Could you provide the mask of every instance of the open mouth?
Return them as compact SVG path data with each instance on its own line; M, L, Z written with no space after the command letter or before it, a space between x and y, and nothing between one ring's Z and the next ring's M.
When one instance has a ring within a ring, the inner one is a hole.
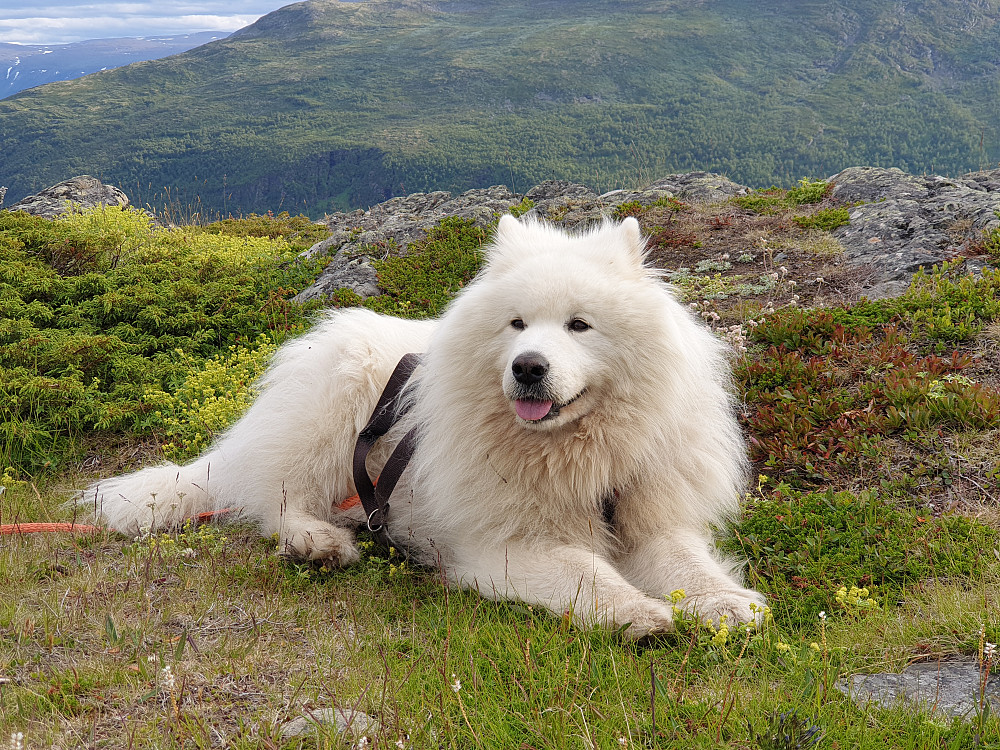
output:
M520 418L528 422L539 422L554 418L559 415L561 409L570 405L586 394L586 388L563 404L556 404L549 400L521 399L515 400L515 411Z

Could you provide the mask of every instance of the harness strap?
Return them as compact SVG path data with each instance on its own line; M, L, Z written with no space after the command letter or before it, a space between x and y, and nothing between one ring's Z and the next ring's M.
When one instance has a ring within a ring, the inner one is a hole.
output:
M390 377L375 407L368 423L358 436L353 457L353 473L356 490L366 513L368 527L387 550L391 545L391 540L386 532L385 525L389 509L388 501L413 452L415 445L415 428L407 433L392 452L379 478L377 490L369 475L366 466L366 458L372 447L409 409L410 403L400 403L399 398L401 391L420 362L420 354L408 353L401 358Z

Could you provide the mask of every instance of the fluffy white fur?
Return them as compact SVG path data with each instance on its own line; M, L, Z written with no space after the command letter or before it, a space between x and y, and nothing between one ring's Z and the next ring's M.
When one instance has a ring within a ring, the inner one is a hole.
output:
M356 309L331 313L304 336L281 347L265 377L256 404L205 454L186 467L166 464L97 483L82 497L108 525L125 532L172 525L203 510L238 506L267 535L278 533L282 551L297 557L346 565L359 559L353 531L361 519L360 508L345 513L334 506L355 492L350 468L354 444L397 360L409 350L427 353L407 392L414 404L405 421L382 441L368 461L374 477L396 441L412 423L420 427L417 449L392 498L389 528L392 538L425 564L440 565L453 585L473 587L489 597L525 600L571 616L579 624L627 625L635 637L672 628L672 611L664 596L684 588L685 607L711 619L750 620L763 597L738 583L730 567L716 558L710 529L737 512L747 472L743 439L736 421L724 346L677 302L656 272L644 265L644 242L634 218L574 236L554 227L504 216L488 254L486 267L437 321L403 321ZM607 523L602 509L607 498L614 498L613 523Z

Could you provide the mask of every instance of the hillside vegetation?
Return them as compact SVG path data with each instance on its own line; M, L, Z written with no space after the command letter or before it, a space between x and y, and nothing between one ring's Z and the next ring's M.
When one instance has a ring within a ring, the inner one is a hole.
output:
M649 175L708 168L751 186L790 185L801 175L825 176L855 164L897 166L909 172L962 173L1000 160L1000 118L994 104L1000 97L1000 3L996 0L773 2L662 0L489 1L311 0L282 8L230 37L183 54L35 89L0 102L0 172L13 201L75 174L92 174L124 188L142 204L200 203L210 214L284 209L316 216L332 209L375 204L391 195L505 183L516 191L557 176L605 189L641 184Z
M679 617L677 633L637 645L608 629L577 631L566 618L443 588L438 571L413 568L397 554L385 556L366 538L362 562L342 571L282 559L251 527L204 525L132 539L101 530L84 534L0 533L0 737L23 735L24 747L194 748L664 748L989 748L1000 735L994 692L1000 615L1000 271L971 277L951 266L925 270L899 298L868 302L852 295L828 230L848 220L824 183L805 181L792 190L766 190L708 206L667 199L622 204L616 214L637 216L650 237L652 261L664 267L678 294L733 345L736 381L756 475L739 524L719 532L724 551L747 560L747 581L767 594L770 610L759 628L712 627ZM253 382L278 344L310 326L310 311L288 303L318 270L293 258L317 229L302 217L256 216L198 227L157 229L140 210L101 209L51 221L0 211L0 524L72 519L65 503L74 486L160 460L192 457L251 403ZM420 317L435 313L478 267L489 231L448 218L402 255L371 246L384 295L363 302L384 312ZM858 705L837 689L841 677L963 658L978 674L966 716L953 718L911 708ZM344 734L327 722L308 723L302 735L282 731L289 719L333 707L356 720ZM992 231L978 248L1000 259L1000 232ZM360 304L360 298L344 290L337 304Z

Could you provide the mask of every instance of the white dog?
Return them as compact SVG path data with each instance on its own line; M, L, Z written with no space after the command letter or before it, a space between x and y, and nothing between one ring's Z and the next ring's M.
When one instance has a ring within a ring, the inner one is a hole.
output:
M679 588L687 592L683 607L708 619L753 620L764 598L736 582L731 567L715 557L711 529L736 514L748 470L743 439L735 417L724 346L676 301L656 271L644 265L645 244L634 218L574 236L550 225L502 217L484 269L437 321L405 321L355 309L329 314L307 334L281 347L260 385L260 395L248 413L193 464L157 466L93 485L83 497L111 527L126 532L175 525L196 512L234 506L259 523L263 535L279 534L281 550L296 557L346 566L359 558L353 531L364 518L359 509L344 512L336 506L355 491L351 468L354 445L398 359L407 351L426 353L407 390L413 408L368 457L373 477L405 430L417 426L416 450L392 498L387 528L393 540L423 563L442 566L451 584L475 588L487 597L518 599L571 615L578 625L625 625L633 637L672 628L672 609L664 597Z

